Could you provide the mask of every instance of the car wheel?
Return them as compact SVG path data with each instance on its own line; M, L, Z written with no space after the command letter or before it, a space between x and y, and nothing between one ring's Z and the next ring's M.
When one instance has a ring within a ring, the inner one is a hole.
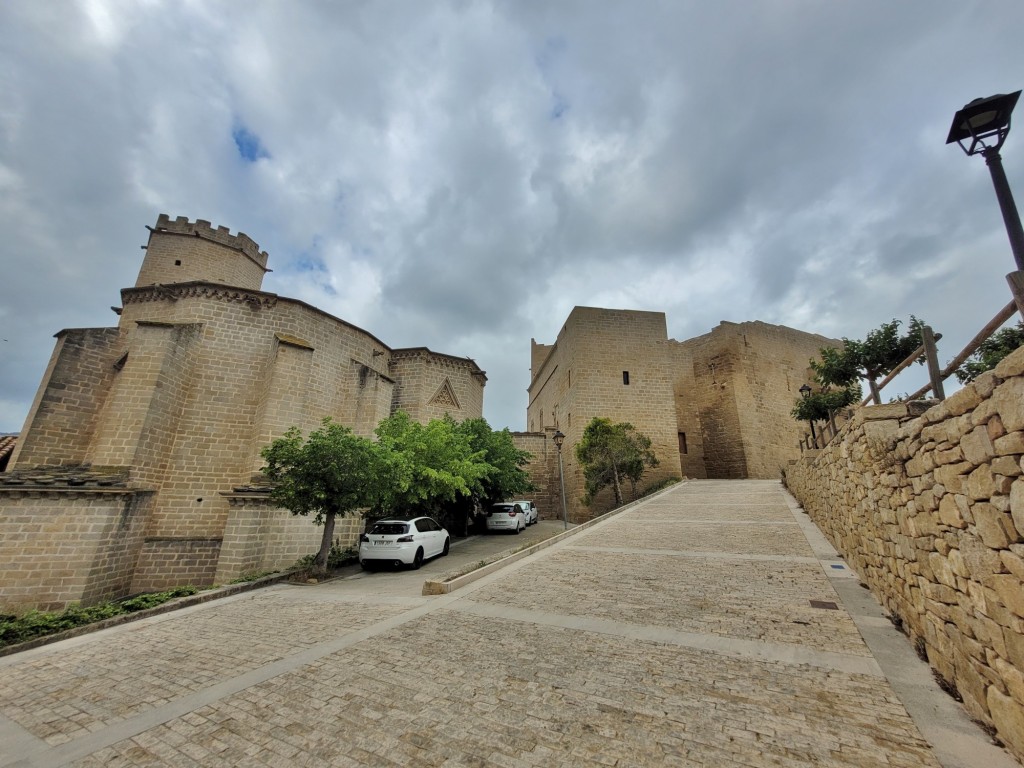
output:
M417 550L412 563L412 569L418 569L422 566L424 558L423 549L419 548Z
M373 567L370 562L366 561L361 561L360 564L364 571L372 571Z
M446 538L445 541L442 553L442 556L446 556L449 554L450 544L450 539Z

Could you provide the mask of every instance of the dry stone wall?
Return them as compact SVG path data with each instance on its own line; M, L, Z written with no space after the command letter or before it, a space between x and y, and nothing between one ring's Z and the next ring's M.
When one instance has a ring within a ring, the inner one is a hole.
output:
M991 727L1019 758L1024 758L1024 352L1022 348L947 400L930 407L917 403L862 407L827 447L789 465L786 483L808 513L950 687L956 689L971 716Z

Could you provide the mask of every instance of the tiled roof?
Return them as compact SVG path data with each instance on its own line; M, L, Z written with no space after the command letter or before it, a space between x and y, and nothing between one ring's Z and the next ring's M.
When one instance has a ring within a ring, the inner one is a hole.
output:
M0 468L4 467L10 456L13 452L17 442L18 435L14 434L15 435L0 435Z
M242 494L269 494L272 487L270 482L264 475L253 475L249 484L233 487L232 492Z
M116 467L94 468L88 465L75 465L73 466L43 466L27 469L16 469L6 472L0 473L0 488L60 488L64 487L79 488L127 488L129 476L127 467Z

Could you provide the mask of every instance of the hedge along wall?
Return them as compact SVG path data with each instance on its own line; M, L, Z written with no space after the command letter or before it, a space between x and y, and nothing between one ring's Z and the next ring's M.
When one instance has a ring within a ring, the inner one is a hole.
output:
M912 642L948 684L956 687L970 716L991 727L1018 758L1024 758L1024 447L1024 352L1021 348L995 368L942 403L900 403L862 408L827 447L789 465L785 482L806 511L891 614L902 623Z

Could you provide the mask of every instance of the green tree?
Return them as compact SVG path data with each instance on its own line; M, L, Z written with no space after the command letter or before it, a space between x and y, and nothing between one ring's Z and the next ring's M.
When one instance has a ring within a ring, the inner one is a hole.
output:
M328 418L323 421L321 428L313 432L303 441L301 431L295 426L262 450L262 456L266 463L262 471L272 482L271 499L294 515L313 516L313 522L324 527L320 549L314 561L314 571L323 574L327 569L327 560L333 538L336 516L373 506L388 483L391 473L387 459L373 441L356 435L347 427L334 423Z
M845 387L838 388L829 386L824 386L819 390L797 400L791 414L793 418L802 421L829 421L835 412L856 403L861 399L862 393L859 384L851 384Z
M484 418L465 419L455 429L468 437L471 450L480 457L485 466L484 472L469 495L458 500L455 506L459 518L454 522L465 532L472 512L477 505L485 506L523 495L534 488L524 468L532 457L530 453L515 447L511 433L507 428L499 431L493 430Z
M1018 348L1024 345L1024 320L1013 326L1002 329L986 339L972 355L954 372L961 385L973 380L983 373L994 368L1001 360Z
M376 431L381 449L387 453L392 471L391 482L379 497L375 511L384 514L400 514L404 516L427 515L439 518L451 518L445 513L446 507L461 498L470 496L481 488L489 467L483 460L484 450L474 450L468 435L458 429L455 421L450 418L433 420L424 426L400 410L379 424Z
M842 387L854 383L858 378L874 380L889 373L921 345L921 329L924 323L911 315L908 332L902 336L899 331L900 321L895 319L869 332L863 341L843 338L843 348L826 347L820 350L821 361L810 361L821 384Z
M874 393L874 382L892 371L922 344L921 329L925 323L911 315L908 332L901 335L899 331L900 321L895 319L869 332L863 341L843 338L843 348L826 347L819 350L820 360L809 361L816 380L823 389L843 390L849 388L861 379L867 380ZM917 362L923 362L923 356Z
M586 495L582 501L588 505L599 491L610 485L613 489L616 506L623 504L622 483L629 479L634 490L647 468L657 466L659 462L651 449L651 440L629 423L613 423L609 418L595 417L584 430L581 441L575 446L575 455L584 471Z

